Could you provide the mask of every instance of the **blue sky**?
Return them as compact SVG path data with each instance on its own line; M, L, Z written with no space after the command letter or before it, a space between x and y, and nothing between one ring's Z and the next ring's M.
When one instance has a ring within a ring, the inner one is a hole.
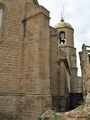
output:
M43 6L50 11L50 18L51 16L50 25L53 27L55 25L60 21L61 17L61 12L63 9L64 6L64 11L65 21L70 23L73 26L74 30L74 40L75 46L77 49L77 61L78 71L78 75L81 75L80 69L79 56L78 52L82 51L81 50L82 44L85 43L86 45L90 45L90 18L90 0L38 0L39 4Z

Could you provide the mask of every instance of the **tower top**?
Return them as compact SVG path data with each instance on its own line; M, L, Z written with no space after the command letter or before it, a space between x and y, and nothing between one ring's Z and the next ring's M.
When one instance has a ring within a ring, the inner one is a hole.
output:
M64 18L61 10L61 22L64 22Z
M67 22L65 22L64 10L64 6L61 12L61 18L60 22L55 25L54 28L58 29L61 28L68 28L73 29L73 27L71 26L72 25Z

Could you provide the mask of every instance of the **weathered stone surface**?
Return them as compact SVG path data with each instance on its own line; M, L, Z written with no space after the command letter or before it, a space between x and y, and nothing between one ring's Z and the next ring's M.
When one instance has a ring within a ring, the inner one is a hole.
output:
M58 43L58 32L56 29L49 26L49 22L50 18L49 15L49 11L43 7L39 5L37 0L0 0L0 8L3 12L2 20L0 30L0 112L1 120L5 119L7 120L11 119L22 120L35 120L45 111L52 108L56 110L60 110L65 111L67 106L67 103L69 99L69 92L77 92L76 81L76 70L77 72L76 65L76 49L74 48L73 29L69 29L65 28L65 32L67 32L67 43L71 45L65 48L65 51L63 50L65 54L64 58L59 48ZM45 115L51 114L51 117L54 113L53 114L51 110L48 114L46 111ZM70 75L73 77L72 82ZM73 86L75 82L75 87ZM56 59L59 58L59 60ZM70 114L73 115L73 113ZM88 88L89 90L89 85ZM53 98L53 103L52 101Z
M49 108L51 108L51 104L52 102L50 92L50 78L49 59L50 40L49 42L50 35L49 30L50 30L49 25L49 12L43 7L38 5L38 4L37 0L1 0L0 3L0 8L4 10L3 15L0 31L0 38L3 42L0 42L0 92L0 112L3 113L3 112L7 114L7 112L13 116L11 113L13 112L17 113L18 112L22 120L36 120L41 114L41 113Z
M83 87L84 99L89 92L90 88L90 83L89 85L90 81L90 56L89 55L90 51L85 48L88 48L90 46L87 46L84 44L83 43L82 50L79 54L80 56L81 67L82 75Z
M85 120L89 117L89 113L85 108L84 106L79 106L79 107L71 111L67 112L63 113L65 112L61 113L55 113L54 111L50 110L47 111L41 115L41 118L46 118L44 117L48 118L52 119L52 120L56 118L57 116L58 120Z
M12 113L6 113L2 112L4 113L0 113L0 120L21 120L20 116L18 114Z

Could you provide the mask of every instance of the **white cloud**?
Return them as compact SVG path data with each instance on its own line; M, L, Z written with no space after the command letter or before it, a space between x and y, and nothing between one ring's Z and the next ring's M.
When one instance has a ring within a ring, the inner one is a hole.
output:
M75 7L74 7L76 4L76 0L70 1L72 0L69 0L67 3L66 10L72 15L74 12L75 11Z
M88 30L87 33L87 40L90 39L90 30Z

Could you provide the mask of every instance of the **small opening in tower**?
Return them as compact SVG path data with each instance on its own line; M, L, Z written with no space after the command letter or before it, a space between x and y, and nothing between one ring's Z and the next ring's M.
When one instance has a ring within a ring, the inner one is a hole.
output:
M65 35L65 31L64 33L63 31L59 33L60 39L60 44L65 44L66 42Z
M90 52L88 55L89 59L89 64L90 62Z
M1 28L2 19L3 9L0 9L0 26Z

